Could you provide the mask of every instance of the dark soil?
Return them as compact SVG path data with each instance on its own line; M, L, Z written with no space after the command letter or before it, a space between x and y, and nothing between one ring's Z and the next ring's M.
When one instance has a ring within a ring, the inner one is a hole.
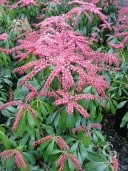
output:
M119 171L128 171L128 137L123 137L117 133L118 129L117 132L114 127L115 123L114 118L110 117L108 117L104 119L103 128L104 133L107 135L107 141L111 144L113 145L113 150L117 151L117 153L119 161Z

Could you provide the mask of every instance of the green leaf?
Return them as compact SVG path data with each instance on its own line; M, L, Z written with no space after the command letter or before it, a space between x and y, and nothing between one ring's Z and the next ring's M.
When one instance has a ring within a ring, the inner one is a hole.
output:
M94 143L98 143L98 139L94 131L93 133L93 137L92 135L93 139L92 137Z
M105 142L104 137L100 131L95 130L95 133L99 139L100 138L104 143L104 140Z
M46 120L47 125L48 124L51 124L54 120L57 114L57 111L55 111L55 112L48 116Z
M90 161L92 162L87 163L85 166L86 171L104 171L108 165L104 162Z
M3 79L5 83L9 85L10 86L12 86L12 82L11 81L7 79Z
M87 148L89 147L90 141L87 135L85 133L83 136L83 142L82 142L84 147Z
M55 149L51 152L50 156L51 155L62 153L62 151L60 150Z
M35 157L29 152L22 152L24 157L25 158L33 164L35 164Z
M13 113L15 113L17 109L12 106L11 106L6 109Z
M128 124L128 111L124 116L121 123L120 127L124 127L127 122Z
M77 157L81 165L82 165L83 161L83 159L79 151L77 153Z
M111 83L111 79L109 75L108 77L108 74L105 74L105 80L110 84Z
M11 113L6 109L2 110L1 113L5 116L9 118L11 117Z
M119 103L117 107L117 109L122 108L127 102L128 101L124 101L120 103Z
M6 167L7 171L13 171L14 170L15 162L14 158L11 158L7 160L6 163Z
M111 109L112 114L116 114L116 108L112 101L110 101Z
M100 112L98 112L98 117L97 115L96 121L99 123L102 121L103 117L102 113Z
M58 125L61 130L65 129L66 126L65 122L66 124L66 117L67 115L66 110L63 110L60 115L60 116L59 120Z
M19 142L23 145L27 145L26 144L29 138L29 134L27 132L23 137L21 141Z
M96 111L96 107L93 101L91 101L90 104L90 118L92 121L95 117Z
M68 162L65 162L64 169L63 171L70 171Z
M74 146L71 146L71 149L70 147L71 151L76 151L78 147L79 143L80 142L77 142L72 145Z
M0 131L4 133L5 133L5 128L0 126Z
M40 110L43 116L45 117L48 113L46 107L44 105L40 104L39 108L40 106Z
M43 102L44 105L50 114L52 114L53 111L51 107L48 103Z
M50 142L50 139L49 141L43 142L40 146L40 150L42 151L47 147Z
M81 156L83 159L83 161L86 157L87 159L88 152L87 151L81 143L80 148L80 152Z
M119 88L118 91L118 95L121 96L122 94L121 88Z
M60 113L57 113L56 117L55 118L54 123L55 129L58 125L59 120L60 116Z
M43 129L45 129L48 134L54 134L54 131L52 127L51 126L43 125Z
M48 146L46 150L46 155L51 155L53 151L55 141L53 140Z
M74 171L74 166L71 160L68 158L68 166L70 170L70 171Z
M66 123L65 123L67 128L70 129L74 127L75 121L75 116L74 115L70 115L68 114L66 118Z
M104 162L106 161L103 155L94 153L92 152L88 152L88 155L87 153L86 159L90 160L91 161Z
M26 118L26 113L25 112L23 113L18 126L17 131L17 133L19 134L20 138L27 129Z
M10 149L11 148L11 144L7 136L1 131L0 132L0 136L4 145L6 149Z
M30 126L30 127L34 127L35 126L35 122L33 117L31 113L29 112L27 112L27 115L28 119L27 119Z
M110 107L110 102L108 101L106 105L105 111L106 110L108 112L110 112L111 106Z

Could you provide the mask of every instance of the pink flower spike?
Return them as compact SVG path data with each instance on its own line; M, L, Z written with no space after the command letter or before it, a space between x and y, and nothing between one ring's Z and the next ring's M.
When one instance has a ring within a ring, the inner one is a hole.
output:
M15 132L17 128L20 120L22 116L23 112L25 109L24 104L23 107L22 105L16 115L15 120L13 124L13 128L12 128Z
M8 160L9 158L14 157L16 162L17 167L19 168L24 167L22 168L27 169L27 166L25 161L24 160L20 151L13 149L9 150L5 150L5 151L0 153L0 157L3 157L5 159L3 160Z
M115 157L112 158L112 163L113 171L118 171L119 167L119 163L117 158Z
M102 125L101 124L91 124L91 128L100 128L98 129L102 128Z
M60 165L64 164L65 161L67 156L65 155L67 154L62 154L59 158L55 163L56 166L60 166Z
M10 106L19 106L23 104L22 101L18 100L20 101L11 101L4 104L0 106L0 110L2 110L8 108Z
M68 155L70 159L74 165L76 169L81 170L81 166L77 158L74 156L70 154L71 155Z
M50 135L45 137L44 137L38 140L33 143L33 146L35 146L47 141L55 139L53 138L55 137Z
M75 133L78 131L84 130L85 131L86 130L86 126L79 126L77 127L72 129L72 132Z
M18 169L19 168L24 167L22 168L27 169L27 167L26 163L23 158L21 152L17 150L15 150L15 158Z
M58 146L61 150L64 149L68 151L69 150L69 146L67 144L64 140L63 138L59 137L57 137L56 140L56 142Z
M4 33L0 35L0 41L4 40L8 38L8 35L5 33Z

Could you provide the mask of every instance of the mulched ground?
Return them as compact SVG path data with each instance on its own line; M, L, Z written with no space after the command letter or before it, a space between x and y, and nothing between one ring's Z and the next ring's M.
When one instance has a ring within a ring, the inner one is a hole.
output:
M104 119L103 128L104 133L107 135L107 141L111 144L113 145L113 150L117 151L118 156L119 160L119 171L128 171L128 137L123 137L118 134L114 128L114 119L110 117L111 118L108 118Z

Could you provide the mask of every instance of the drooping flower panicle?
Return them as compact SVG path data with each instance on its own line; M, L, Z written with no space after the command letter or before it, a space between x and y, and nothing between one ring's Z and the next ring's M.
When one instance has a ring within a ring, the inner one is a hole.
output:
M56 93L57 94L55 102L56 105L66 105L68 113L71 114L73 113L75 109L80 112L83 116L88 118L90 116L87 112L82 106L77 103L77 100L85 98L91 100L98 99L98 97L91 95L85 95L80 94L74 97L69 95L70 89L74 88L76 92L82 92L85 87L90 85L97 91L99 95L105 97L105 89L110 88L104 79L104 77L99 75L99 72L103 70L107 64L110 65L118 65L118 60L115 56L111 54L107 54L93 51L90 47L90 41L85 37L75 32L65 21L65 16L56 16L46 19L37 25L38 29L35 31L27 33L25 37L18 40L19 44L18 46L7 51L7 52L11 53L15 51L19 59L23 59L31 54L35 56L34 60L18 68L14 69L13 73L18 72L22 74L29 70L31 70L24 79L20 83L20 85L27 85L27 82L31 79L37 74L43 70L49 67L49 74L43 85L41 92L39 94L40 96L49 95L55 97L55 91L49 91L53 81L57 78L61 86L62 91L63 95ZM28 102L38 95L37 91L29 87L32 92L26 97L26 102ZM76 81L74 78L74 73L78 76ZM58 99L59 95L62 97Z
M118 171L119 167L119 163L117 157L112 157L112 165L113 171Z
M0 106L0 110L3 110L9 107L10 106L19 106L19 109L17 113L16 114L15 120L13 124L13 130L16 130L19 122L21 118L24 111L27 110L31 113L34 118L37 119L37 115L34 109L31 108L27 103L23 103L23 102L19 100L20 101L11 101L4 104Z
M107 28L111 29L110 24L107 20L107 16L102 13L100 8L97 7L94 3L86 2L82 0L83 1L75 0L74 0L68 3L69 4L74 5L78 5L78 7L75 7L71 10L65 15L66 19L70 19L73 20L73 17L72 16L76 15L75 22L75 26L81 14L85 14L86 17L91 21L92 21L90 13L94 13L96 15L106 24Z
M5 33L4 33L0 35L0 41L4 40L8 38L8 35Z
M5 150L5 151L0 153L0 157L1 157L5 160L7 160L12 157L14 157L16 162L17 167L19 168L23 167L21 168L27 169L27 165L23 158L23 157L20 151L13 149L15 150Z
M128 23L126 22L128 19L128 11L127 13L128 9L128 6L127 5L124 7L120 7L118 13L117 23L115 27L114 25L114 32L115 30L114 38L118 39L118 38L122 40L120 41L118 41L120 42L116 44L109 42L109 44L112 48L117 49L122 49L127 45L128 41Z
M40 139L33 143L34 146L38 145L44 142L51 140L55 140L56 143L58 147L62 150L67 150L68 151L69 150L69 146L67 144L64 140L63 138L56 136L55 136L50 135L46 136Z

